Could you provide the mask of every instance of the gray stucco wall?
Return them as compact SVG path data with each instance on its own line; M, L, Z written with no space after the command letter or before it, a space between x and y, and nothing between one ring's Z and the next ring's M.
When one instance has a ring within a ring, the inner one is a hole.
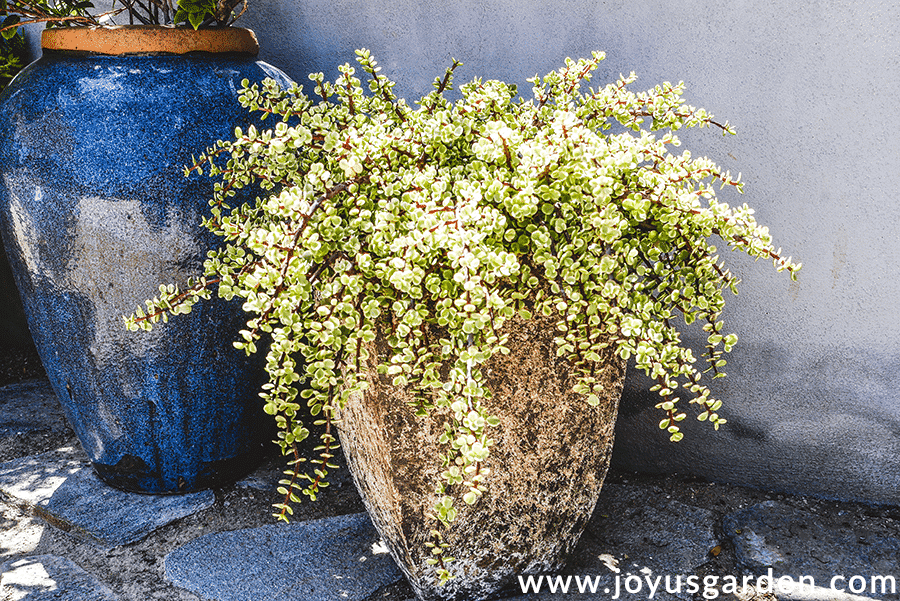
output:
M396 92L409 98L427 92L453 56L463 62L458 82L478 76L516 82L528 93L526 78L558 67L566 56L587 56L594 48L608 52L597 81L605 82L634 70L647 88L663 80L687 82L687 100L734 124L739 136L726 138L706 132L684 137L686 146L745 176L746 194L727 200L750 203L787 253L804 262L798 283L738 255L724 255L744 283L726 314L726 323L742 340L729 358L728 377L714 382L730 422L722 433L695 423L682 442L672 446L655 426L659 417L638 373L630 375L618 431L614 462L621 468L649 471L670 470L756 486L871 501L896 502L900 483L900 325L897 315L900 263L900 204L894 200L900 167L900 143L896 122L900 84L900 5L890 1L702 0L665 1L569 0L531 2L511 0L254 0L241 22L257 31L265 58L302 82L311 70L335 77L337 64L352 60L355 47L370 47L388 74L399 81Z
M706 131L682 136L694 154L708 154L732 172L743 172L747 194L722 197L730 202L748 202L788 254L805 263L797 283L739 255L724 254L743 283L726 314L726 325L742 339L729 359L728 377L714 382L730 424L719 434L702 424L687 424L685 440L673 446L656 427L659 417L640 374L631 371L623 400L614 459L617 467L645 471L675 471L718 480L838 498L897 503L900 482L900 324L897 314L900 268L900 206L893 197L900 172L900 140L896 120L900 82L900 5L890 1L702 0L665 1L525 0L254 0L240 23L257 31L263 49L262 57L303 83L311 70L335 77L338 64L352 60L355 47L370 48L406 98L419 97L455 57L466 64L457 73L459 83L477 76L517 82L527 94L526 77L556 69L566 57L585 56L597 48L608 54L595 81L604 83L634 69L645 87L667 80L687 82L687 99L735 125L740 135L726 138Z

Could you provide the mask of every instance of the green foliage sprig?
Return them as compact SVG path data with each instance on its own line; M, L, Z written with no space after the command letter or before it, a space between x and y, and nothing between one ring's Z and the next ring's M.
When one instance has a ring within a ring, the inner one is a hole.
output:
M2 92L19 71L24 67L24 58L26 50L24 37L18 29L11 29L12 35L8 35L4 34L0 39L0 92Z
M604 55L573 61L543 78L533 78L532 98L519 99L514 85L477 79L460 87L461 99L449 101L456 61L415 108L398 98L368 51L359 50L356 58L367 79L367 91L348 64L333 83L314 73L312 98L296 86L284 91L271 80L241 89L240 102L253 112L280 119L271 130L242 129L201 156L190 170L218 177L206 226L226 243L208 255L204 277L180 289L170 285L126 322L131 329L147 328L170 313L186 312L202 297L240 298L250 317L235 346L253 353L263 337L269 341L264 406L279 424L279 445L290 456L309 433L301 418L304 404L328 428L315 469L303 473L295 457L280 516L287 514L299 491L313 498L326 478L335 444L330 428L337 408L367 384L363 366L377 336L386 337L391 353L378 359L380 372L412 392L421 417L450 413L444 426L440 499L430 515L447 527L456 516L455 497L475 504L490 480L484 463L493 442L489 431L498 421L484 410L482 401L490 395L481 366L494 354L507 352L504 324L516 315L528 319L537 313L555 318L557 354L568 359L585 402L596 403L600 386L594 367L607 345L656 380L662 428L674 442L682 438L680 395L687 395L699 418L720 427L719 402L701 380L704 368L717 376L737 338L723 331L724 289L736 292L737 279L727 270L710 238L795 274L800 267L773 247L767 229L757 224L749 206L731 207L717 199L713 184L741 189L740 180L705 158L675 152L681 127L712 127L734 133L703 110L684 104L683 85L662 84L644 92L631 92L634 74L598 89L587 86ZM703 368L682 341L677 324L700 321L707 334ZM437 528L430 545L439 576L446 579L444 543ZM240 204L235 194L253 184L263 190L256 203Z
M93 8L93 4L85 0L60 0L56 2L51 2L47 0L0 0L0 33L4 38L9 39L16 35L21 25L32 23L46 23L50 26L62 26L78 24L85 25L99 25L103 15L94 17L87 10Z
M115 0L110 10L97 14L92 11L95 7L91 0L0 0L0 35L7 38L11 37L21 25L32 23L44 23L50 27L83 26L97 27L115 24L116 15L125 15L129 24L156 25L189 25L195 29L208 25L229 26L247 10L247 0ZM241 11L235 11L240 4Z

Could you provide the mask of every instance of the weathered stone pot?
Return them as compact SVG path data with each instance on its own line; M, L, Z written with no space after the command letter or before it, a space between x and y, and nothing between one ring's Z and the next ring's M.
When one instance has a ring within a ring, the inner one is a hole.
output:
M496 356L487 364L488 384L493 396L486 408L502 422L489 435L496 440L486 464L491 470L486 493L473 507L456 500L459 515L445 536L448 555L457 559L447 565L455 577L442 587L437 584L434 570L424 562L430 555L425 543L434 524L424 518L437 501L434 489L438 480L440 455L445 452L438 439L444 428L436 420L416 417L405 392L392 386L388 377L375 375L373 363L369 365L369 390L352 398L340 414L339 435L352 474L373 522L421 600L478 601L517 583L516 576L558 571L576 544L594 509L608 467L625 365L610 352L606 363L597 367L607 390L598 407L590 407L582 396L572 393L568 363L556 357L552 321L511 322L508 356ZM386 349L377 345L370 360Z
M112 485L137 492L172 493L195 491L235 479L255 465L269 436L257 392L265 378L260 358L248 359L231 345L246 319L238 303L207 302L147 334L126 332L122 317L158 293L159 283L184 282L191 275L200 275L207 251L219 241L201 226L201 216L208 214L213 181L204 177L185 178L183 170L193 156L222 138L231 138L236 126L247 127L250 117L235 98L243 78L258 82L269 75L289 84L286 75L254 58L259 49L252 31L233 28L201 32L168 28L123 27L98 29L73 28L44 31L44 56L21 72L0 98L0 228L33 336L51 382L77 435L101 478Z

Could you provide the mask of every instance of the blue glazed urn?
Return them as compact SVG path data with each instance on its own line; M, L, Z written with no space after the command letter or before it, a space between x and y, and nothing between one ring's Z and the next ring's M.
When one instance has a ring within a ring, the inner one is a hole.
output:
M126 331L122 320L166 283L184 283L188 277L200 275L208 250L220 242L201 226L214 183L207 177L183 175L191 157L250 123L250 114L239 105L236 94L244 78L255 82L271 76L284 85L291 83L281 71L257 60L253 32L228 27L239 40L218 53L206 45L168 45L157 30L148 32L164 42L148 48L102 48L100 53L45 36L43 57L25 69L0 97L0 229L38 351L65 413L101 479L116 487L142 493L184 493L212 487L240 478L262 457L271 436L258 392L265 379L262 356L247 357L231 345L247 320L239 304L216 299L199 303L192 312L159 324L151 333ZM92 30L67 28L79 32L81 42Z

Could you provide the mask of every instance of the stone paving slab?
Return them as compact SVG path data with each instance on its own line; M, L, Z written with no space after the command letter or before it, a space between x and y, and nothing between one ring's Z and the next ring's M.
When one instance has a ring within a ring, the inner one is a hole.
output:
M724 532L734 542L736 559L740 566L758 575L767 574L771 568L774 578L788 576L796 580L803 576L811 576L818 587L832 589L832 578L839 577L834 588L848 592L881 599L900 599L900 538L878 535L845 526L840 528L827 525L815 514L777 501L766 501L727 515L723 522ZM887 591L882 594L880 576L895 578L897 590L892 594L888 583ZM872 579L876 579L876 588L872 590Z
M291 524L274 524L261 527L205 535L168 554L164 561L166 579L177 586L216 601L349 601L365 599L377 590L403 578L366 514L362 513Z
M138 541L153 531L173 521L210 507L215 503L215 497L212 491L170 496L127 493L108 486L97 477L80 447L70 446L45 453L13 460L0 464L0 491L17 501L32 507L35 513L55 526L105 547L113 547Z
M119 597L93 576L68 559L52 555L39 555L21 559L8 561L0 566L0 599L15 601L119 601Z

